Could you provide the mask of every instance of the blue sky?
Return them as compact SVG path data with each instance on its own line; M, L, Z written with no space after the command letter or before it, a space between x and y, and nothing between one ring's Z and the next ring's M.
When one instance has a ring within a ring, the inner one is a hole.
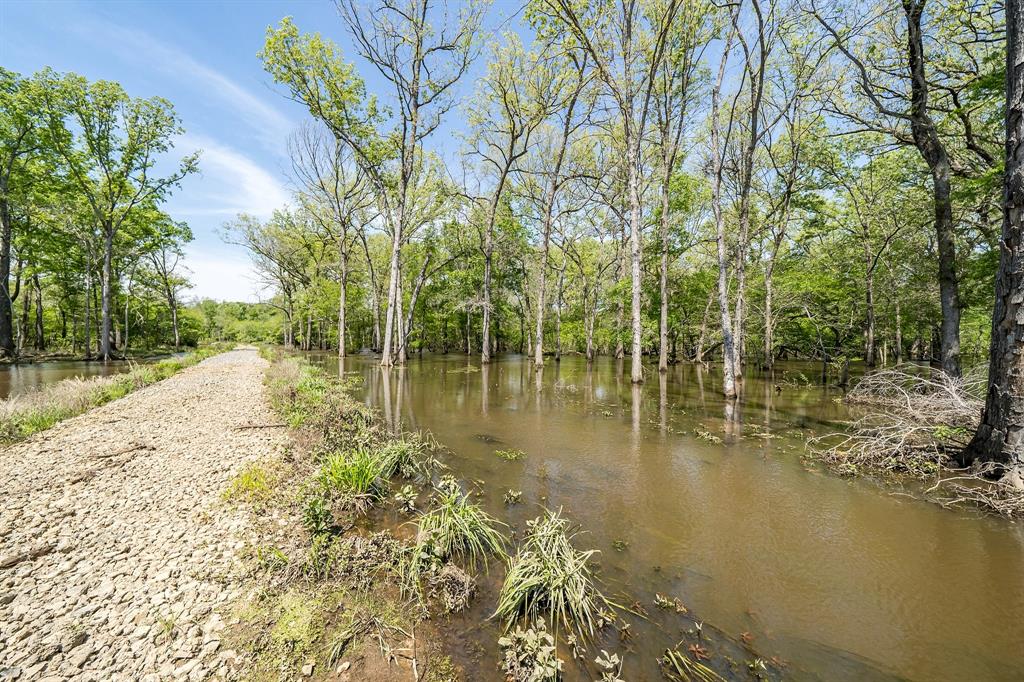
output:
M244 250L223 243L216 231L239 211L264 216L290 199L286 137L309 116L303 107L287 100L266 75L257 57L267 27L290 15L302 31L318 31L338 42L347 59L355 60L370 89L386 97L386 85L364 64L359 64L333 4L325 0L208 2L199 0L172 2L32 2L0 0L0 64L24 75L49 66L60 72L74 71L92 80L105 79L120 82L133 97L163 96L174 104L187 132L177 143L176 154L202 149L201 175L187 179L166 207L175 219L188 221L195 235L185 259L195 286L189 295L229 300L257 300L261 295ZM517 10L519 2L496 0L486 23L492 30ZM456 110L446 128L437 132L435 143L451 152L454 133L461 129L461 113ZM481 58L460 91L468 95L484 65Z

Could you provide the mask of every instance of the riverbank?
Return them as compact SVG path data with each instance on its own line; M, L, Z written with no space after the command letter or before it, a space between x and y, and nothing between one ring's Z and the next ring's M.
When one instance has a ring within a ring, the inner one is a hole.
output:
M0 511L0 632L0 676L20 680L200 679L229 676L237 656L219 644L230 615L227 606L242 594L244 581L236 569L236 555L247 522L244 515L226 508L221 497L231 478L245 463L277 451L285 443L281 430L246 427L275 419L261 395L265 361L252 349L222 353L118 400L66 420L3 451L0 486L6 493Z

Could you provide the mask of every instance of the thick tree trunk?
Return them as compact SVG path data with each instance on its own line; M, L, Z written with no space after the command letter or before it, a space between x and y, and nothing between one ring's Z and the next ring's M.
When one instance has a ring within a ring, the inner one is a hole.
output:
M1020 32L1024 29L1024 6L1020 0L1009 0L1007 4L1006 135L1003 217L1000 257L996 280L989 369L989 387L982 419L976 434L961 458L965 464L978 459L1002 464L1011 483L1024 488L1024 357L1024 41Z
M396 296L400 271L401 225L399 225L393 238L390 263L390 270L386 313L384 330L382 340L381 366L388 367L393 366L392 343L394 335L396 304Z
M663 159L663 172L662 177L660 235L661 246L660 269L660 297L661 301L659 323L659 372L664 373L668 370L668 276L669 254L669 212L670 208L669 195L669 185L671 177L671 168L667 159Z
M346 294L348 275L348 254L344 246L344 236L339 243L340 275L339 282L338 333L338 357L346 357Z
M876 353L875 342L876 322L874 292L874 278L873 273L869 267L866 277L866 314L865 337L865 364L869 367L874 367L876 364Z
M45 350L45 341L43 319L43 307L41 286L38 273L33 275L33 280L35 296L35 348L40 351Z
M903 348L901 310L901 306L898 293L895 302L895 325L894 342L895 362L897 365L901 363L903 358Z
M564 266L559 272L557 288L556 307L555 345L555 353L554 358L556 362L560 362L562 349L561 342L562 305L563 301L564 277Z
M629 199L630 215L631 288L631 380L635 385L644 381L642 363L641 272L641 255L642 245L641 202L639 192L639 139L627 139L629 163L629 169L627 190ZM634 132L631 137L636 138L638 133Z

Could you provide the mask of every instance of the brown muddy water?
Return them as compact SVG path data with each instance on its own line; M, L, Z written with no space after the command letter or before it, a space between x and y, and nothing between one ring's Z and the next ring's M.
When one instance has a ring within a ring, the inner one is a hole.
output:
M362 396L397 428L426 430L451 451L444 459L464 481L477 480L483 507L518 530L544 508L560 509L583 529L576 546L597 549L605 592L623 604L640 603L650 621L626 614L634 626L630 642L608 641L597 645L626 651L625 680L661 680L656 659L702 621L715 639L749 637L749 652L732 650L742 680L747 659L777 657L786 663L780 675L788 679L853 680L1024 680L1024 530L1020 524L944 509L921 500L915 490L838 477L802 459L807 437L839 428L851 415L839 389L812 385L818 370L811 364L781 364L771 377L748 372L741 399L733 409L720 398L720 372L689 365L674 366L665 377L648 368L649 382L634 388L622 363L603 357L590 368L578 357L551 362L538 374L526 358L508 355L484 367L460 354L412 359L406 368L382 372L373 356L349 357L340 369L336 357L313 356L332 370L362 377ZM452 621L466 652L478 652L481 663L471 679L497 679L495 629ZM678 599L690 610L686 616L653 606L655 593ZM523 504L507 508L501 500L506 489L522 490ZM494 455L496 448L527 452L525 459L508 462ZM487 616L494 603L477 605L477 615Z
M133 363L122 361L113 361L105 363L97 361L62 360L0 365L0 400L30 391L68 378L86 378L96 376L105 376L128 371ZM151 362L151 358L134 362L142 363Z

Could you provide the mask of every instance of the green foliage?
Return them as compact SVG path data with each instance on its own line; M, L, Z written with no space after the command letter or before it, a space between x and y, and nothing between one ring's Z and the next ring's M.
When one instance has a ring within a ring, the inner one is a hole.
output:
M523 458L527 455L524 451L516 449L500 449L495 451L495 455L507 461L515 461Z
M538 619L532 626L525 630L518 627L512 632L500 638L498 643L503 652L503 668L506 678L514 682L555 682L561 678L563 663L558 657L554 637L547 632L544 620Z
M384 498L388 489L386 463L378 453L366 448L330 454L322 462L318 478L325 491L333 495L339 496L345 503L363 509Z

